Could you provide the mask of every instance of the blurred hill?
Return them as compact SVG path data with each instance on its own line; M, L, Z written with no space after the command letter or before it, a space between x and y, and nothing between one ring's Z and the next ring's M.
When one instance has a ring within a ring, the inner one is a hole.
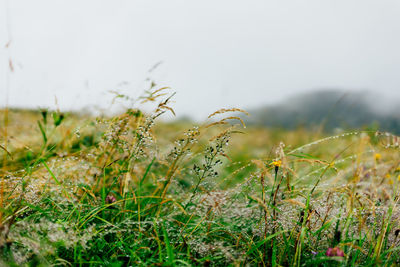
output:
M339 129L351 130L352 129L365 129L365 128L383 131L387 131L398 134L400 133L400 111L393 106L391 107L388 102L384 100L365 92L349 93L336 90L325 90L297 95L280 103L250 110L252 116L246 119L248 124L291 129L302 127L320 127L322 130L330 132Z

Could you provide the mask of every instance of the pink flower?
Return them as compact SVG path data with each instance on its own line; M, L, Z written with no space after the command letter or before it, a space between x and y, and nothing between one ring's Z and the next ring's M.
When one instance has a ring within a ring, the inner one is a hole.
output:
M328 248L326 252L326 256L333 257L335 256L344 257L344 253L340 248L336 247L332 248Z
M109 204L113 203L117 200L116 199L113 195L107 195L106 199L105 200L106 203Z

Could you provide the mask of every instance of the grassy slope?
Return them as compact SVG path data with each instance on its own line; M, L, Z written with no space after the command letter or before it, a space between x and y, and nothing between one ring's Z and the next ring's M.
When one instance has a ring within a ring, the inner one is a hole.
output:
M1 226L0 242L3 265L98 265L111 266L160 265L234 265L301 266L344 266L400 264L398 191L400 170L397 137L362 132L326 137L301 129L294 131L272 130L260 128L243 129L239 121L231 116L239 111L222 110L207 123L195 127L187 123L165 123L157 121L159 113L169 110L166 102L161 101L153 114L146 116L134 109L112 118L97 119L70 114L60 121L59 112L44 117L38 112L10 111L7 129L2 123L1 144L11 154L1 151ZM344 257L327 257L326 250L336 247L344 252Z

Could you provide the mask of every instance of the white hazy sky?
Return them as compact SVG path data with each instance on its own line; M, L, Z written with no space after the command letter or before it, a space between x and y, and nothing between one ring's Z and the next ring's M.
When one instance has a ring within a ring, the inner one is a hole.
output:
M8 105L13 106L44 107L55 107L55 95L62 109L76 109L89 105L107 106L113 97L106 91L119 89L136 97L144 88L148 70L159 61L164 61L152 74L159 84L170 86L177 92L174 106L179 116L187 114L200 118L221 107L250 107L273 102L302 91L320 88L338 88L346 90L356 90L365 89L378 92L387 97L400 97L400 1L392 0L196 0L7 0L0 0L0 106L6 105L7 74L9 78ZM15 71L9 74L8 57L12 58ZM10 35L11 41L9 48L5 48ZM126 80L130 85L121 86Z

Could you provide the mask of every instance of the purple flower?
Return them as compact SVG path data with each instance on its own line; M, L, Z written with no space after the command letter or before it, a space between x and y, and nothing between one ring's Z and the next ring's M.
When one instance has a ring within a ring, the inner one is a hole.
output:
M333 247L335 248L328 248L326 252L326 256L332 257L336 256L340 257L344 257L344 252L339 248L337 247Z
M113 195L107 195L106 199L105 200L106 203L109 204L113 203L117 200L116 199Z

